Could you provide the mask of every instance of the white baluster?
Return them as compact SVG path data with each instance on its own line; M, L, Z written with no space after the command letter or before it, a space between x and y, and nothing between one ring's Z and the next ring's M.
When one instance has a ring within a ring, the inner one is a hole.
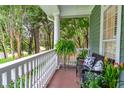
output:
M42 56L40 56L39 61L39 66L40 64L39 71L40 83L40 89L42 86L42 59L43 61Z
M38 88L40 88L40 63L39 60L40 62L40 57L38 57Z
M34 69L35 73L34 78L35 82L34 85L36 89L37 87L37 63L35 58L34 63L35 68Z
M38 59L36 57L36 88L38 88Z
M44 83L45 79L44 81L45 75L45 66L46 56L45 54L43 58L42 69L42 87L44 87Z
M37 82L36 80L37 84L37 89L38 87L39 82L38 79L38 58L36 59L37 67Z
M19 72L20 84L20 88L22 88L23 87L22 82L22 66L19 66Z
M34 77L35 82L34 85L36 89L37 87L37 71L36 67L37 63L36 65L36 58L34 61L34 67L35 65L34 72L35 70Z
M40 61L41 63L41 71L40 69L41 73L41 87L43 87L43 67L44 57L43 55Z
M9 89L9 84L11 80L11 70L7 70L7 74L6 72L7 76L7 86Z
M7 87L7 72L6 72L2 74L2 84L6 89Z
M29 62L29 88L31 88L32 80L31 72L32 68L31 63L33 62Z
M0 89L2 86L2 73L0 73Z
M45 67L44 71L45 69L44 74L44 85L45 87L46 79L46 73L47 69L46 71L47 67L47 64L46 66L47 60L47 53L45 56Z
M14 83L14 88L16 88L16 69L15 68L11 70L12 75L11 76L12 80Z
M31 63L31 88L32 88L33 76L33 60Z
M35 87L35 61L32 62L33 64L32 63L33 67L33 75L32 82L33 80L32 85L34 89Z
M28 77L27 73L28 75L28 65L26 64L24 64L24 68L25 80L25 88L28 88L28 80L27 75Z

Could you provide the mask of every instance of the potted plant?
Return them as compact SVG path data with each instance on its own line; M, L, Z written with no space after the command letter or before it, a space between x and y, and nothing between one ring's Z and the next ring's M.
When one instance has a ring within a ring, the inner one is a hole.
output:
M104 60L105 65L104 68L105 69L104 72L103 76L106 83L106 85L105 83L106 87L111 88L115 88L117 85L119 79L120 67L116 67L112 64L110 64L108 60Z
M88 53L88 50L84 49L83 49L78 56L79 59L85 59Z
M64 67L66 67L67 56L68 56L74 53L76 48L75 49L75 44L72 40L68 39L69 40L65 39L61 39L57 42L56 47L56 53L61 56L63 56L64 60Z
M79 55L77 57L77 62L78 64L83 62L86 57L88 53L88 50L84 49L79 53Z
M87 79L83 82L81 83L81 87L84 88L84 87L87 88L94 88L98 87L105 88L116 88L118 84L119 78L120 68L121 67L117 66L116 67L106 59L104 61L104 69L103 73L99 75L100 74L93 73L89 72L91 71L87 72L89 74L85 74L85 76Z

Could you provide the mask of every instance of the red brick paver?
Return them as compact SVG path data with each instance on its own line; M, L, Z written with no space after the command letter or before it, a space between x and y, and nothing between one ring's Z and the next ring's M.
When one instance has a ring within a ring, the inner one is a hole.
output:
M79 88L80 87L79 82L79 77L76 77L76 74L74 73L76 73L74 68L67 68L66 70L62 68L58 70L57 70L53 77L48 85L48 88Z

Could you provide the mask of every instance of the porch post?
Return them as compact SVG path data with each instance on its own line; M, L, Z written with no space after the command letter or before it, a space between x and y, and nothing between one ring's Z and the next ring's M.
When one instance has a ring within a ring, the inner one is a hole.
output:
M60 33L60 20L59 15L55 14L57 15L54 15L54 49L55 47L55 46L59 39Z
M60 19L59 14L55 14L57 15L54 15L54 48L55 50L55 46L59 39L60 35ZM57 69L59 69L60 65L59 58L58 54L56 58L57 65Z

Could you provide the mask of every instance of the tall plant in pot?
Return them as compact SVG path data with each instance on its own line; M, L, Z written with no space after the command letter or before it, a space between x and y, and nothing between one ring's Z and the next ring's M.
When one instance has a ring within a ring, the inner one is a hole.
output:
M78 58L81 59L85 59L88 53L88 50L84 49L79 53Z
M105 63L104 70L105 68L103 76L106 83L106 85L105 83L106 87L110 88L114 88L118 86L117 85L119 79L120 67L115 67L113 66L115 65L111 64L110 63L107 58L106 60L105 58L104 63Z
M66 65L67 59L67 55L68 56L74 53L76 48L75 49L75 44L72 40L68 39L69 40L65 39L61 39L57 42L56 47L56 53L61 56L63 56L64 60L64 68Z
M78 54L77 59L77 64L78 64L82 63L88 54L88 50L84 49Z

